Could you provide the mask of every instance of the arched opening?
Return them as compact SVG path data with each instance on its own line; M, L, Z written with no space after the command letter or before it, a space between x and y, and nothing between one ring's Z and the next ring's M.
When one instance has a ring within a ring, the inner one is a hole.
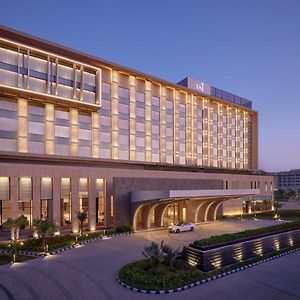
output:
M180 221L186 221L187 219L187 205L185 200L181 200L183 201L177 201L169 204L164 207L162 215L162 223L163 227L167 227L174 224L178 223Z

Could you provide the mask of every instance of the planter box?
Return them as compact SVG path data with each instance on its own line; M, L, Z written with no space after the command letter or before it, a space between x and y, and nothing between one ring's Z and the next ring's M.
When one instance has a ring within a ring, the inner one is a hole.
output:
M266 236L254 238L252 237L247 240L239 241L234 241L230 244L226 243L226 245L215 245L213 247L206 247L209 249L201 249L192 244L183 248L183 255L187 260L190 265L197 266L202 271L206 272L218 268L236 263L248 259L278 250L292 246L297 243L300 243L300 229L293 229L285 232L270 234Z

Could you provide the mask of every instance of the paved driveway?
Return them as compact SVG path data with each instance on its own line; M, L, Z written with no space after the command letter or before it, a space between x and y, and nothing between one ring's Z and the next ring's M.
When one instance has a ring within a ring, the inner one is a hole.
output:
M11 299L53 299L57 300L70 299L99 299L103 300L134 299L233 299L300 299L299 279L300 275L300 254L296 253L256 267L180 293L169 295L143 295L128 290L119 285L116 280L116 273L122 265L134 260L142 258L141 253L144 245L149 242L145 233L124 236L96 242L64 252L59 255L50 256L43 259L40 258L29 262L0 267L0 300ZM225 226L238 228L238 222L223 222L219 225L215 224L214 226L220 226L220 231ZM241 222L240 226L247 224ZM209 225L200 225L205 227Z
M218 235L230 232L238 232L243 230L269 226L276 225L283 221L265 220L254 220L256 221L249 220L237 221L228 221L218 222L220 221L196 225L195 229L193 232L169 233L166 229L162 230L157 230L145 231L136 233L136 235L150 241L155 241L160 243L162 239L167 244L171 246L176 248L180 248L184 245L186 245L195 240L205 238L214 235Z

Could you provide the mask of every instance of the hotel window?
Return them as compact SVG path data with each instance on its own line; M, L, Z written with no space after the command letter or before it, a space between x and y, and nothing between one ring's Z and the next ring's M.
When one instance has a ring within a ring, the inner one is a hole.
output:
M169 163L173 163L174 161L174 104L172 100L166 100L166 162Z
M185 104L179 104L179 164L185 164L186 162L186 119L186 108Z
M80 178L79 181L79 211L88 213L88 206L89 194L88 190L89 186L89 179L87 178Z
M160 98L158 97L152 96L151 107L151 135L152 143L151 147L152 153L152 162L159 162L160 160Z
M35 105L31 104L29 104L28 109L28 147L29 153L44 153L45 151L45 108L42 106Z
M0 225L2 228L3 223L7 221L7 220L11 215L11 209L10 190L10 181L9 177L0 177Z
M18 187L19 195L19 203L18 201L19 207L19 216L23 216L22 215L26 217L28 221L30 226L32 225L32 178L28 177L22 177L20 178L19 179L19 189Z
M197 159L197 163L198 165L202 165L202 160L203 148L202 150L203 144L202 146L203 139L202 134L203 136L203 123L202 125L203 120L202 115L202 108L198 106L196 109L196 145Z
M91 155L92 131L91 133L91 129L92 125L91 115L83 114L82 113L78 115L78 155L81 156L90 157Z
M59 76L58 81L57 92L58 96L66 98L72 99L73 93L73 67L71 66L63 65L60 63L57 67ZM56 74L56 64L52 62L52 74Z
M17 102L1 99L0 100L0 150L3 151L12 151L16 152L17 150L17 136L18 125L17 106Z
M41 218L44 219L52 219L53 215L52 216L53 208L53 183L52 178L48 177L42 177L41 180Z
M146 136L145 129L145 95L144 93L136 92L136 104L135 102L136 107L135 108L136 116L135 121L136 119L136 160L141 161L145 161L145 134Z
M100 142L100 158L111 158L111 134L112 130L111 125L111 88L110 84L106 83L102 83L102 94L101 107L99 111L100 119L100 136L99 134Z
M118 109L119 113L119 159L129 160L129 90L125 88L119 87L119 105Z
M69 112L64 110L56 109L55 110L55 154L58 155L70 155L70 131L69 116Z
M105 207L104 208L105 194L105 185L104 187L105 180L101 178L100 179L96 179L96 223L102 225L104 225L104 221L105 215L104 211Z
M61 178L61 224L62 226L66 226L71 224L71 179L69 178Z

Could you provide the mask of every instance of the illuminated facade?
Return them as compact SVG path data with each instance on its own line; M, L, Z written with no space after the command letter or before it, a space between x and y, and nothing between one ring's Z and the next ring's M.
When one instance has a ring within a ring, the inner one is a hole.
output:
M140 207L133 204L125 206L128 211L126 217L121 216L123 204L116 198L114 179L120 177L169 178L182 178L219 180L222 184L210 185L210 189L231 189L232 182L238 182L238 177L244 178L239 185L242 190L251 189L250 182L262 180L256 171L257 167L257 113L251 107L251 101L230 94L189 78L175 84L56 45L7 28L0 27L0 146L1 156L0 198L2 202L2 216L24 214L31 220L38 217L50 217L63 226L71 225L73 231L77 230L76 211L85 210L89 212L89 228L94 229L97 225L110 226L113 220L115 224L132 223L136 212ZM215 174L192 174L191 171L211 170ZM263 195L272 201L272 188ZM241 172L247 172L245 176L231 174ZM266 181L271 185L272 178L266 176ZM246 192L241 197L254 195L250 192ZM223 198L228 200L232 193ZM230 173L227 179L226 170Z

